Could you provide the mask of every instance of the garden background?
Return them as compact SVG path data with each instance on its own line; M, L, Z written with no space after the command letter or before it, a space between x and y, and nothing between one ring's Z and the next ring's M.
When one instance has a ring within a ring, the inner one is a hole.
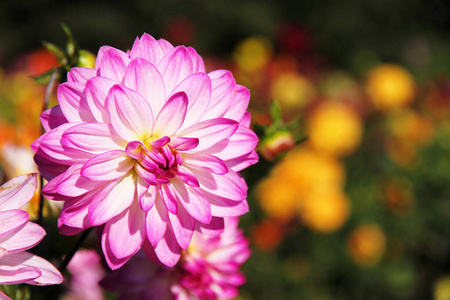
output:
M241 218L241 225L251 242L252 255L242 268L248 281L241 289L240 299L450 299L450 6L445 0L313 1L223 1L138 1L74 1L27 0L23 1L1 1L0 6L0 150L2 182L17 175L34 170L30 145L40 134L39 115L45 88L34 83L29 77L51 69L57 64L56 58L42 47L43 40L64 48L67 38L59 23L64 22L71 30L79 46L95 54L100 46L109 45L125 51L144 32L173 43L193 46L205 60L208 70L223 68L232 70L237 82L248 87L252 94L250 106L255 131L260 135L260 162L243 173L249 185L250 212ZM57 209L49 205L47 231L52 250L63 253L75 239L57 236L51 222ZM45 254L49 249L37 249Z

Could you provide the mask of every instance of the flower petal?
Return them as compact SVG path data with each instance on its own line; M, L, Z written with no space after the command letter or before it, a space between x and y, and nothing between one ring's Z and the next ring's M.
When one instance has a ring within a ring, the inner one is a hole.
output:
M211 171L216 174L221 175L228 173L228 168L225 162L219 158L213 155L203 154L197 153L193 154L187 153L182 154L183 163L189 165L202 168L207 169Z
M146 221L146 225L147 237L150 243L154 246L164 237L167 227L168 212L159 194L157 192L154 206L147 212Z
M61 109L60 105L58 105L44 111L40 116L41 123L44 128L47 132L63 124L68 122L63 113Z
M231 170L227 173L222 175L218 175L211 172L207 170L200 168L189 166L189 168L194 175L200 183L200 187L203 191L207 191L213 194L235 201L240 201L246 198L247 192L247 186L245 180L237 173Z
M247 111L250 99L250 91L245 87L241 85L237 85L236 94L233 100L223 116L224 118L228 118L233 119L239 122L241 121Z
M96 156L86 162L83 166L80 174L85 177L91 180L96 181L105 181L114 180L123 176L134 166L135 160L127 155L125 151L121 150L113 150Z
M79 123L65 123L47 133L40 139L38 152L41 156L40 150L45 154L45 158L51 161L61 164L69 165L77 161L85 161L93 156L82 149L72 147L68 147L64 145L64 141L62 137L66 130L72 127L77 125Z
M93 197L89 206L89 219L91 226L97 226L105 223L128 208L133 202L136 196L136 186L135 179L132 173L131 173L115 181L112 181L101 190ZM120 202L116 200L120 198Z
M211 81L209 77L204 73L195 73L186 78L178 84L172 92L172 95L176 93L181 91L185 92L189 101L186 114L186 117L181 129L182 130L189 127L196 123L201 119L209 104L211 96Z
M247 200L238 201L234 201L212 194L208 192L203 192L210 201L211 209L213 215L219 217L233 217L240 216L248 212L249 208Z
M106 105L106 98L111 87L117 83L113 80L108 78L102 77L97 76L88 80L86 83L84 92L87 105L88 105L91 112L97 122L110 123L110 117L105 107Z
M170 97L161 110L156 118L153 131L153 135L159 137L167 136L171 136L176 133L183 123L185 119L188 102L187 95L183 92L179 92Z
M136 92L121 85L116 85L111 88L107 97L107 105L113 127L122 138L128 141L139 140L146 140L152 136L153 120L153 114L150 106L142 96Z
M212 218L210 205L208 200L199 188L197 188L186 185L176 178L175 178L170 181L174 189L174 191L179 201L190 215L197 220L205 224L208 224Z
M146 237L145 224L145 214L139 207L137 203L133 203L129 208L106 223L104 231L108 231L109 244L113 255L118 259L130 257L139 251L143 244L144 238Z
M84 88L84 84L76 82L67 82L59 85L57 92L58 101L60 105L62 111L66 119L71 122L91 122L95 120L92 114L89 109L85 100L83 100L84 97L83 92Z
M116 257L115 256L112 252L111 247L109 243L109 239L108 237L109 231L107 231L103 230L101 241L102 248L106 262L111 269L114 270L121 268L130 258L131 257L122 258L120 259Z
M5 210L18 209L22 207L29 202L34 195L37 185L37 174L33 173L34 174L26 174L15 177L11 179L5 183L0 187L0 210L4 211Z
M89 192L81 197L65 201L58 220L59 224L59 229L61 234L70 235L78 233L79 232L71 233L67 233L67 231L73 232L73 230L67 230L64 233L61 229L75 228L83 230L84 229L90 227L89 218L88 216L89 212L89 207L92 197L96 194L98 190L102 190L105 185L103 185ZM63 224L67 227L62 227Z
M29 220L29 216L27 212L17 209L12 209L14 210L0 211L0 221L1 219L0 228L0 238L4 235L6 235L11 232L15 232L25 225L28 221Z
M21 282L33 285L44 285L59 284L63 282L63 278L59 271L50 263L46 260L40 257L25 251L24 252L14 253L8 255L6 260L2 260L2 266L5 264L12 267L21 268L33 268L41 273L40 276L34 279L30 278L31 279L25 281L21 281Z
M207 75L211 78L211 99L208 107L202 118L204 120L210 119L212 118L223 117L224 114L230 106L235 97L236 91L236 83L233 76L231 72L224 70L217 70L212 72Z
M235 133L239 126L237 122L233 120L221 118L217 118L200 122L184 130L178 134L178 136L195 138L199 138L199 144L194 151L200 151L211 147L221 141L225 140L231 136Z
M199 139L197 138L176 137L175 137L173 137L168 145L172 148L179 151L186 151L191 150L197 147L199 143Z
M242 156L231 159L226 161L227 166L232 170L236 172L238 172L249 166L257 163L259 159L259 157L255 150L251 152Z
M155 253L158 258L163 264L167 266L172 267L179 261L181 254L181 248L177 242L172 230L167 230L164 237L159 242L154 249L155 249Z
M163 106L166 100L166 95L164 82L161 75L154 65L147 60L140 58L135 58L129 64L126 71L123 83L127 87L138 92L150 105L155 116L157 115Z
M85 123L83 124L76 125L64 131L62 135L61 142L64 146L64 150L70 150L74 151L76 150L84 152L89 159L94 155L100 154L112 150L123 150L127 143L117 134L111 124L97 123Z
M105 53L111 49L115 49L113 47L109 46L101 46L97 54L96 60L95 63L95 70L98 70L100 68L100 64L102 60Z
M102 56L99 68L99 76L110 78L119 83L121 82L124 76L126 68L130 60L127 54L117 49L111 47L111 48L107 49L103 56Z
M144 212L148 212L153 207L156 200L157 194L157 190L156 186L152 185L151 184L139 198L139 203L141 208Z
M162 184L160 188L160 194L163 201L168 210L173 214L177 214L178 210L178 208L177 199L172 190L168 184Z
M64 196L73 197L78 197L95 188L99 185L99 182L92 181L85 177L80 174L83 164L74 164L67 169L59 178L56 182L53 181L46 184L42 191L46 197L48 192L56 192Z
M213 236L218 236L224 232L224 218L220 217L212 217L211 222L208 224L204 224L197 222L196 226L197 224L196 230L203 234Z
M195 227L197 222L195 220L181 205L177 215L169 213L169 218L172 230L178 243L182 248L186 250L190 244Z
M84 84L85 84L87 80L95 76L96 76L97 72L95 69L83 67L73 67L67 74L67 82L78 82Z
M183 80L187 77L197 72L194 68L192 59L190 54L186 47L182 46L177 46L164 56L157 66L161 73L163 77L167 93L171 94L175 87Z
M132 59L138 57L143 58L147 60L151 63L155 65L164 57L167 52L174 48L168 43L171 47L161 47L160 43L154 39L150 34L144 33L141 37L136 39L130 52L130 56Z
M252 152L255 148L258 142L258 138L254 132L250 129L244 126L240 125L237 130L228 140L224 140L220 141L211 147L204 150L204 153L212 154L226 161L246 154Z
M14 261L10 263L7 262L3 263L4 258L0 267L0 284L17 284L25 282L34 279L38 277L42 274L38 269L33 267L25 266L18 264Z
M7 234L0 236L0 247L8 251L8 255L15 252L22 251L32 248L40 242L46 234L44 229L40 226L32 222L28 222L28 223L17 231L11 232Z

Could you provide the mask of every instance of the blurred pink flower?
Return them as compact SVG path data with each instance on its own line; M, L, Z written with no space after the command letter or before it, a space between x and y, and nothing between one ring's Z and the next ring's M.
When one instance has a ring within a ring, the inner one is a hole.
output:
M94 69L74 67L67 76L68 82L60 85L58 91L59 106L53 107L42 114L41 121L47 132L34 142L35 159L41 173L49 182L42 191L50 199L66 201L59 219L60 231L64 234L75 234L89 227L103 225L102 248L109 266L113 269L119 268L143 247L149 252L154 251L159 260L166 265L173 266L180 259L181 249L188 249L194 230L217 236L223 229L223 217L242 215L248 211L246 183L238 172L259 160L254 150L258 139L250 127L250 116L247 110L250 95L248 89L236 83L230 71L218 70L206 74L202 58L191 47L175 46L164 40L157 40L145 33L141 38L137 38L131 50L126 53L108 46L100 48Z
M249 243L238 228L238 218L225 218L225 231L219 236L209 236L195 232L192 242L187 251L183 251L180 262L173 268L155 264L148 260L142 252L138 253L121 269L110 272L101 283L105 288L120 293L120 299L176 299L180 300L209 299L230 299L238 296L238 287L245 282L245 277L239 270L241 266L248 258L250 254Z
M67 268L71 276L69 288L69 292L63 297L63 300L83 300L87 299L92 300L104 300L103 290L99 284L104 275L104 271L101 265L100 258L95 250L80 249L75 254L68 265Z
M43 285L60 284L63 279L60 273L54 266L44 259L40 257L25 251L35 246L42 240L45 235L45 230L38 225L29 221L28 212L19 209L27 204L33 196L37 186L37 174L28 174L15 177L4 184L0 188L0 285L25 283L33 285ZM0 299L9 299L9 298L0 292Z

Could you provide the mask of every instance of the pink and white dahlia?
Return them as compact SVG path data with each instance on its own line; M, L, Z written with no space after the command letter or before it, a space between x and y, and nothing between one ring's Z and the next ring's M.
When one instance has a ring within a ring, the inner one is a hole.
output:
M206 73L202 58L191 47L175 46L164 40L157 40L145 33L141 38L137 38L131 50L125 52L106 46L100 48L94 68L73 68L67 76L68 82L61 84L58 90L59 105L44 112L40 119L47 132L34 142L35 160L43 176L49 181L42 191L50 199L65 201L59 220L60 230L63 234L73 234L90 227L103 225L102 248L109 266L114 269L119 268L141 248L153 248L159 260L169 266L175 265L183 249L188 249L194 230L217 235L223 230L223 217L242 215L248 211L246 183L238 172L256 162L258 158L254 150L258 138L249 128L250 116L247 110L250 95L248 89L237 84L229 71L221 70Z
M60 273L51 263L40 257L25 251L35 246L42 240L45 235L45 230L38 225L29 221L29 216L27 212L20 209L30 201L33 196L37 186L36 174L20 175L12 179L7 182L0 187L0 285L25 283L33 285L43 285L60 284L63 279ZM0 292L0 299L10 299L1 292Z
M216 299L230 299L238 296L238 287L245 282L245 277L239 270L241 266L250 256L249 243L238 228L238 218L225 218L225 231L219 236L211 236L195 232L192 242L187 250L183 252L179 263L173 268L155 264L146 258L144 253L140 252L132 258L121 269L110 272L101 283L105 288L120 293L120 299L175 299L179 300Z
M103 290L99 283L104 276L104 271L101 263L101 259L95 250L79 249L75 254L66 267L70 274L69 286L68 284L69 289L68 293L63 296L62 300L104 300Z

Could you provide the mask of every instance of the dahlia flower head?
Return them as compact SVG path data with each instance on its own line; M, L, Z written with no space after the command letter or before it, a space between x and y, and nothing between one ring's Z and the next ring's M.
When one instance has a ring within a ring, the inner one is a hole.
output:
M59 105L42 113L41 120L46 132L32 144L35 160L43 177L49 181L42 192L49 199L65 201L59 219L59 227L62 234L75 234L89 227L102 226L101 244L108 265L113 269L117 269L142 248L155 253L159 261L168 266L176 265L182 250L188 248L194 231L217 236L223 231L223 217L242 215L248 211L247 185L238 172L257 161L258 157L254 149L258 141L254 132L250 129L250 115L247 111L250 96L249 89L237 84L229 71L219 69L206 74L203 60L193 48L182 46L175 47L165 40L157 40L145 33L141 38L137 38L128 53L105 45L100 48L94 68L73 68L67 75L67 82L60 85L57 94Z
M102 266L101 259L95 250L89 249L79 249L74 255L67 266L67 269L70 274L69 280L65 281L69 290L62 298L62 300L106 300L103 294L103 290L99 284L100 280L104 277L104 270Z
M179 300L220 299L232 299L238 295L238 287L245 282L245 277L239 270L241 266L250 256L249 242L238 227L238 218L225 218L225 231L219 236L212 236L195 232L191 244L187 250L183 252L179 263L174 267L168 267L160 264L156 264L146 258L145 254L141 251L127 262L122 268L110 272L100 283L107 289L120 293L119 299L133 299L166 300L175 299Z
M50 263L46 260L40 257L25 251L35 246L42 240L46 233L44 229L38 225L29 221L29 216L27 212L20 209L30 201L33 196L37 186L37 174L26 174L11 179L0 187L0 284L3 285L25 283L33 285L43 285L60 284L63 280L59 271ZM0 291L0 299L10 299L10 298Z

